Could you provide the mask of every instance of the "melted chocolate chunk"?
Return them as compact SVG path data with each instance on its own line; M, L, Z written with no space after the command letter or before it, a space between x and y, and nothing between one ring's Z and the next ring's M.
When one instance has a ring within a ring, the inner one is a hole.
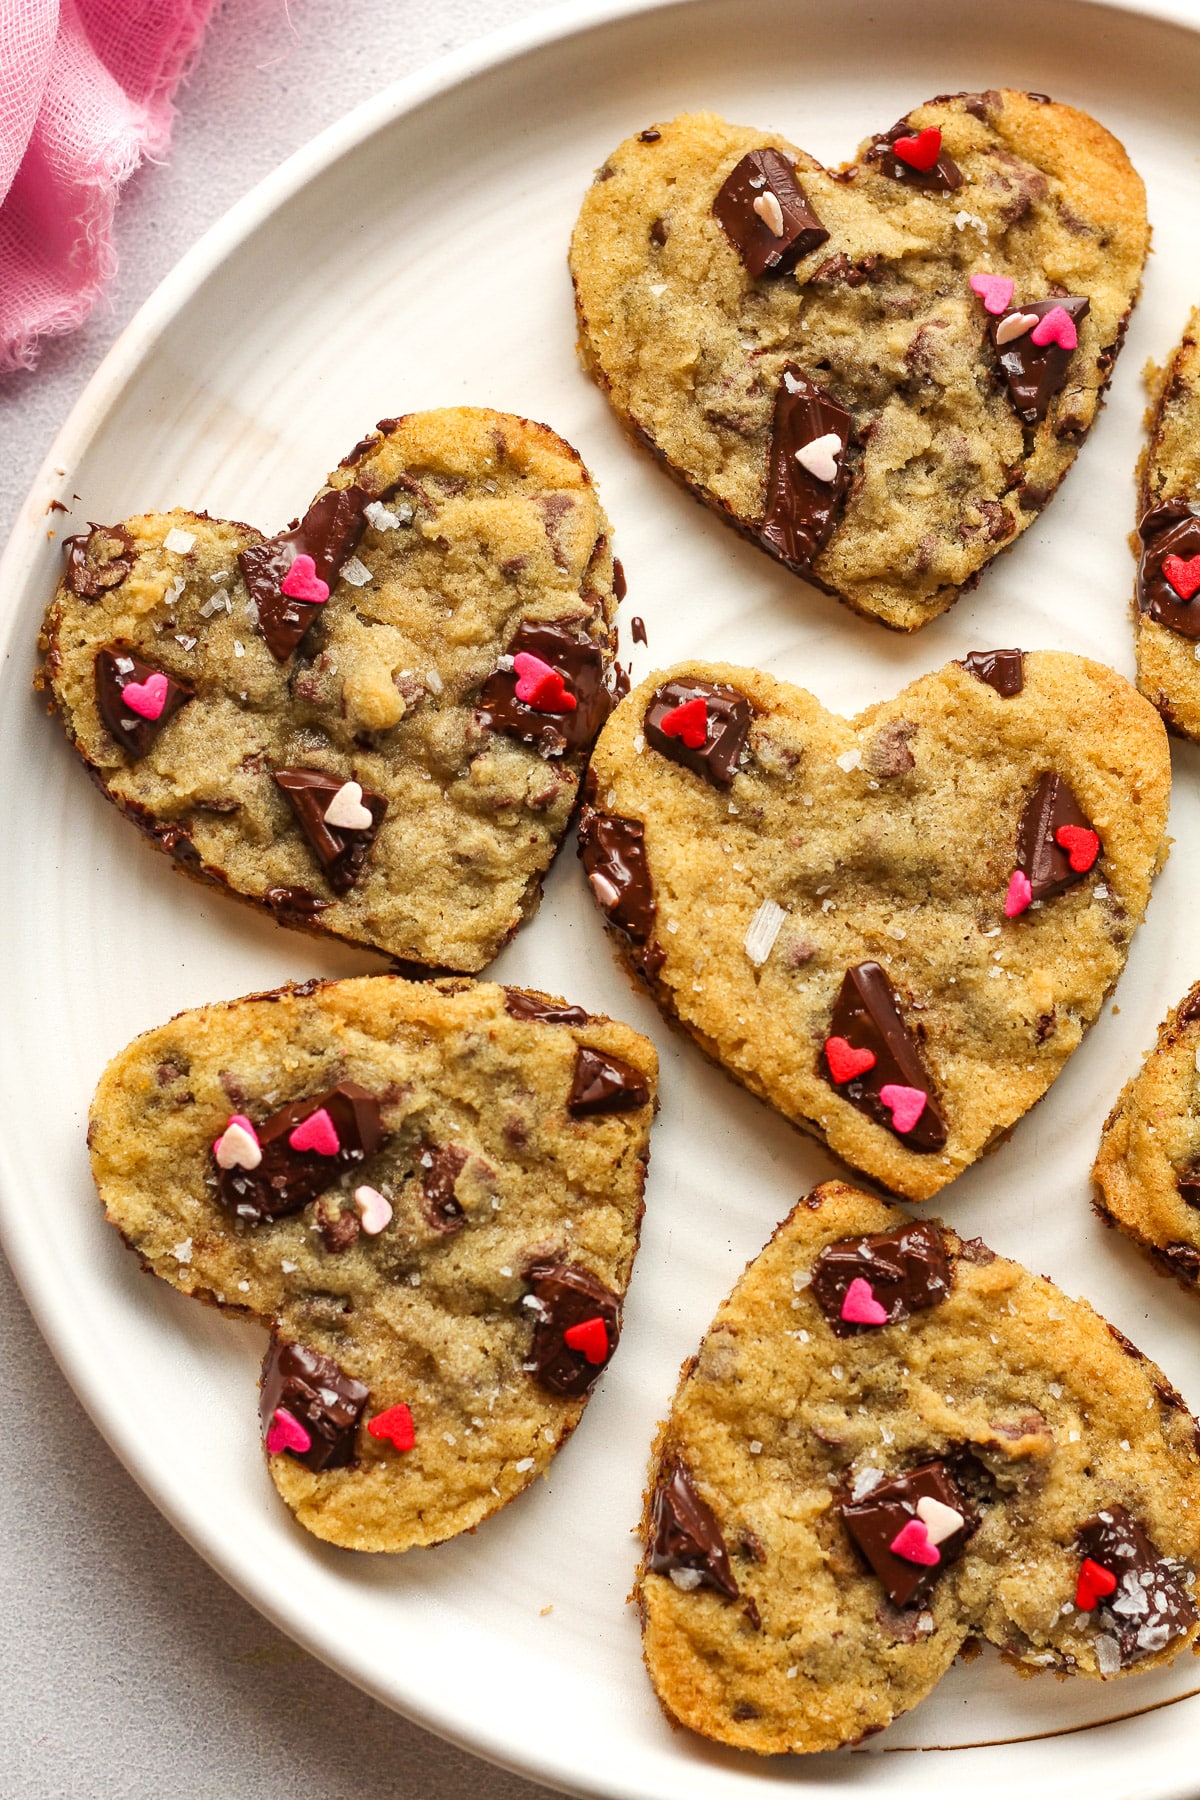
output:
M505 1009L511 1016L524 1020L536 1020L549 1023L571 1025L587 1025L590 1021L591 1015L578 1006L557 1003L545 999L541 996L521 989L509 987L505 989Z
M668 681L654 693L644 717L643 726L646 741L658 752L719 788L729 788L739 769L740 758L748 738L752 715L749 701L737 689L696 679ZM704 743L692 750L679 735L669 736L662 725L663 717L698 697L705 701L708 731Z
M515 669L497 669L484 682L477 705L481 725L535 746L543 756L554 756L588 747L611 711L614 699L604 684L604 658L600 645L564 623L540 623L525 621L518 628L507 647L508 657L523 653L537 657L562 675L567 690L576 700L575 710L559 713L543 712L516 699L517 675Z
M362 804L371 813L372 825L364 828L352 828L327 824L324 814L334 796L344 784L344 779L314 770L293 768L273 770L274 780L285 795L334 892L340 895L349 891L360 877L388 805L385 798L369 790L362 790Z
M1028 877L1034 901L1056 896L1083 880L1090 871L1077 872L1071 868L1069 852L1057 843L1055 835L1060 828L1067 826L1093 830L1090 820L1084 815L1069 784L1054 772L1045 772L1026 800L1018 826L1016 867Z
M837 1508L855 1545L883 1585L891 1603L899 1609L924 1602L932 1584L962 1552L980 1521L942 1461L934 1460L877 1484L863 1500L842 1502ZM915 1564L893 1554L890 1547L904 1526L917 1516L917 1502L923 1498L933 1498L961 1513L965 1524L937 1546L941 1559L934 1565Z
M310 922L330 906L331 902L321 899L304 885L278 885L267 890L262 898L280 922L296 921L302 923Z
M647 1104L650 1098L649 1088L640 1071L615 1055L581 1045L577 1051L572 1087L567 1102L567 1110L574 1117L584 1117L635 1110Z
M1177 1173L1177 1188L1180 1196L1188 1206L1200 1210L1200 1167L1192 1166Z
M962 186L963 176L958 166L943 148L934 164L927 170L916 169L896 155L894 149L895 142L902 137L917 138L920 128L914 127L908 119L901 119L887 132L876 139L864 157L865 161L874 165L883 176L918 188L950 193Z
M1198 1613L1175 1568L1161 1556L1141 1526L1122 1505L1110 1505L1082 1523L1076 1537L1081 1552L1117 1578L1117 1590L1100 1600L1093 1612L1098 1634L1115 1637L1122 1667L1156 1653L1190 1628Z
M1027 424L1035 424L1045 419L1051 401L1063 386L1070 361L1075 352L1066 350L1055 342L1040 347L1032 341L1032 327L1021 336L1002 345L996 345L996 333L1000 326L1016 313L1033 314L1038 320L1059 306L1078 324L1089 312L1089 302L1085 297L1067 296L1010 306L1003 314L990 319L989 331L1011 402L1019 418Z
M878 1328L842 1320L841 1309L848 1289L855 1278L868 1280L875 1300L886 1309L888 1325L939 1304L949 1295L953 1277L944 1239L935 1225L923 1222L905 1225L889 1232L839 1240L826 1246L817 1258L812 1275L812 1291L837 1337L854 1336Z
M997 694L1004 698L1012 697L1023 691L1023 652L1018 649L972 652L961 659L961 666L982 682L992 687Z
M752 277L788 272L802 258L828 240L830 234L821 223L796 180L794 165L776 148L752 150L738 162L725 181L713 202L713 213ZM755 210L755 201L773 193L781 214L782 231L778 236Z
M217 1197L238 1216L253 1224L286 1216L301 1209L330 1187L341 1175L354 1170L376 1153L383 1139L379 1105L374 1096L356 1083L344 1082L323 1093L287 1105L255 1128L263 1156L256 1169L218 1169ZM323 1107L330 1114L341 1146L333 1156L291 1147L289 1134L304 1120Z
M539 1385L554 1394L575 1398L588 1394L614 1354L620 1335L620 1302L617 1296L585 1268L565 1264L535 1263L524 1272L528 1290L539 1303L537 1308L529 1308L535 1320L529 1360L535 1365L530 1372ZM591 1363L584 1352L566 1345L565 1332L596 1317L604 1323L608 1347L602 1362Z
M1180 1008L1177 1021L1180 1025L1200 1020L1200 985L1197 985Z
M285 1452L314 1472L347 1466L354 1460L358 1424L371 1392L367 1386L346 1374L333 1359L298 1344L287 1344L272 1334L263 1369L260 1398L260 1417L264 1436L268 1433L277 1408L284 1407L309 1434L312 1447L302 1453L290 1449Z
M609 923L621 931L630 942L632 958L647 976L653 976L665 961L665 954L653 939L656 911L644 839L644 825L637 820L605 814L586 804L581 813L579 832L579 854L595 898Z
M436 1145L426 1142L419 1147L418 1158L423 1199L426 1215L434 1229L444 1234L454 1233L466 1225L466 1214L456 1196L455 1184L468 1159L468 1153L455 1145Z
M927 1103L913 1129L897 1136L913 1152L928 1153L940 1150L946 1142L947 1128L934 1099L932 1080L924 1065L919 1046L901 1015L895 992L883 967L873 960L847 970L830 1021L828 1036L844 1038L854 1049L873 1051L876 1059L874 1066L849 1082L832 1085L843 1098L890 1130L895 1131L891 1110L883 1103L879 1092L884 1085L899 1085L921 1090L927 1095ZM832 1084L832 1076L823 1050L820 1071Z
M789 363L784 369L775 400L765 511L758 535L766 548L783 562L803 572L830 538L851 478L846 456L853 430L852 416L833 396L812 382L796 364ZM820 480L796 461L796 453L818 438L835 432L842 444L835 477L831 482Z
M1151 508L1143 517L1137 529L1142 545L1137 578L1137 603L1141 613L1188 638L1200 638L1200 589L1187 601L1171 586L1163 572L1163 563L1169 557L1177 557L1186 563L1200 555L1200 515L1185 500L1162 502Z
M65 583L77 597L91 602L122 583L130 571L136 552L132 538L121 528L91 524L89 533L64 538L62 547L66 557Z
M682 1463L673 1459L662 1466L652 1502L647 1562L649 1571L670 1577L675 1570L685 1575L676 1585L685 1588L707 1586L735 1601L741 1592L732 1572L724 1537L712 1510L696 1490L691 1475ZM699 1578L693 1581L689 1571Z
M631 620L631 637L633 642L645 646L649 644L644 620L639 616L634 616Z
M238 558L248 592L257 609L259 628L275 660L284 662L300 642L324 603L307 602L283 595L280 585L298 554L312 557L316 573L333 592L342 565L356 549L365 528L362 509L371 498L362 487L353 486L326 494L312 504L301 521L290 530L240 552Z
M140 659L129 649L117 644L99 650L93 660L97 708L104 724L117 743L136 759L146 753L168 722L194 695L193 688ZM161 712L154 720L135 713L123 700L124 689L131 683L144 684L149 676L163 674L167 683L166 697Z

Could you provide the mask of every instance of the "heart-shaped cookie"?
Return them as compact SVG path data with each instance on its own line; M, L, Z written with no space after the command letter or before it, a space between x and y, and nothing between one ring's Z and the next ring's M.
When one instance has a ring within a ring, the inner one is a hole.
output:
M1116 139L1086 115L1038 96L1007 90L939 98L863 145L855 164L831 172L781 139L704 114L685 115L631 137L606 160L584 202L571 249L583 358L626 424L690 489L773 555L861 612L908 631L936 616L1030 523L1061 481L1093 421L1138 293L1148 241L1143 185Z
M541 881L568 821L589 745L613 701L616 606L622 582L593 485L577 454L544 426L487 410L457 409L386 421L345 460L300 522L275 538L197 513L150 514L67 541L66 572L45 620L43 678L70 738L104 793L185 871L270 910L277 920L380 949L406 963L474 971L491 960L538 901ZM531 656L551 677L525 701L514 664Z
M1200 1633L1194 1586L1200 1559L1200 1467L1194 1419L1162 1373L1088 1306L986 1248L835 1182L801 1200L719 1310L695 1361L689 1362L654 1451L644 1524L646 1552L638 1585L647 1668L670 1716L712 1739L765 1754L833 1749L877 1732L929 1694L971 1633L987 1638L1022 1668L1105 1678L1169 1662ZM873 1288L886 1315L882 1322L846 1323L843 1296L858 1281Z
M630 1028L534 993L463 981L415 984L384 975L296 987L182 1014L136 1040L107 1067L96 1092L89 1131L93 1172L108 1217L150 1270L184 1292L271 1327L259 1405L271 1477L298 1521L319 1537L352 1549L400 1551L472 1529L540 1475L572 1430L619 1340L621 1307L636 1249L657 1068L653 1046Z
M1163 854L1170 772L1166 735L1154 710L1115 672L1070 654L1002 650L953 663L849 721L829 713L807 692L746 668L692 663L650 678L622 702L601 733L588 775L579 849L595 900L661 1005L729 1072L853 1165L911 1200L928 1199L998 1139L1050 1086L1118 977ZM707 736L697 749L670 729L698 697L706 706Z
M1196 498L1200 485L1200 317L1199 308L1191 314L1181 343L1163 369L1151 369L1152 408L1149 417L1149 437L1139 465L1139 524L1133 547L1139 559L1134 608L1138 687L1159 709L1170 730L1200 741L1200 505Z

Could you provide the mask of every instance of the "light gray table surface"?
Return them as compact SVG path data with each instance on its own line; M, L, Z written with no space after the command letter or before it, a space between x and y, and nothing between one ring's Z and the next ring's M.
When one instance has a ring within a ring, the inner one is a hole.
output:
M547 1791L482 1764L395 1715L326 1670L257 1615L176 1535L113 1456L66 1385L0 1258L0 1601L6 1674L0 1687L0 1794L10 1800L278 1800L365 1800L392 1795L421 1800L536 1800ZM171 153L165 166L145 166L128 184L116 218L119 271L107 298L81 332L48 343L37 372L0 378L0 538L6 538L38 467L72 405L118 333L187 248L249 188L319 130L395 80L502 25L544 8L549 0L260 0L227 0L214 19L194 73L181 91Z

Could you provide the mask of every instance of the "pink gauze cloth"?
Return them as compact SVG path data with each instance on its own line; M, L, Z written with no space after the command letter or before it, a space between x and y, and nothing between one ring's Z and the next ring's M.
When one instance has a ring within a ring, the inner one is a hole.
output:
M216 0L0 0L0 373L35 364L39 337L76 329L87 316L116 266L111 225L119 189L144 157L161 158L169 144L173 94L202 37Z

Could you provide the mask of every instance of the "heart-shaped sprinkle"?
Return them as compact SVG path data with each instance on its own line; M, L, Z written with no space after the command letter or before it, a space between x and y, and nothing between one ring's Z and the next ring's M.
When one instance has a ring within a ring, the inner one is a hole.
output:
M1010 878L1004 908L1005 916L1009 918L1016 917L1028 908L1032 900L1032 887L1028 876L1022 870L1014 870Z
M397 1451L406 1452L413 1448L415 1441L415 1430L411 1410L406 1403L398 1403L373 1417L367 1424L367 1433L378 1440L391 1442Z
M297 1125L289 1134L288 1141L291 1148L298 1153L310 1152L329 1157L337 1155L341 1147L339 1137L331 1115L325 1107L320 1107Z
M784 230L784 220L781 205L776 195L768 189L753 201L753 211L763 222L775 237L782 237Z
M843 441L836 432L828 432L805 444L795 452L795 460L818 480L828 483L835 481L838 475L838 459L844 448Z
M1075 323L1062 306L1054 306L1033 327L1030 340L1041 348L1055 343L1066 352L1076 350L1078 339Z
M1075 1600L1076 1606L1082 1611L1092 1611L1100 1600L1113 1593L1118 1585L1115 1575L1089 1557L1083 1560L1079 1572Z
M1055 839L1059 846L1068 852L1071 870L1077 873L1084 873L1091 869L1099 854L1100 842L1098 835L1090 829L1072 825L1063 825L1056 830Z
M904 136L896 139L892 147L895 156L908 166L921 172L927 172L933 168L941 152L942 134L939 128L927 127L920 130L915 137Z
M931 1541L926 1524L919 1517L908 1520L889 1545L891 1553L905 1561L922 1566L933 1567L941 1561L940 1552Z
M926 1527L929 1542L933 1545L939 1545L964 1527L965 1521L964 1514L930 1494L918 1498L916 1505L917 1517Z
M843 1300L839 1317L848 1323L879 1326L888 1323L888 1311L875 1297L869 1281L861 1277L856 1277L850 1283Z
M363 789L358 782L349 779L340 786L323 813L324 822L331 827L344 830L367 830L374 826L374 818L369 809L362 804Z
M514 656L513 667L518 678L515 690L517 699L535 710L550 713L559 713L575 711L577 704L575 696L567 691L562 674L539 657L527 652L519 652Z
M129 681L124 684L121 694L121 704L140 717L153 721L160 717L168 696L169 686L167 676L161 672L154 672L147 676L145 682Z
M232 1115L224 1131L213 1145L214 1156L220 1168L224 1170L239 1168L249 1171L258 1167L262 1161L262 1153L256 1131L250 1119L244 1115Z
M1038 321L1036 314L1017 311L1011 314L995 328L995 341L998 347L1018 339L1029 332Z
M894 1129L901 1134L909 1132L916 1126L927 1105L928 1097L923 1091L909 1086L889 1083L880 1088L880 1100L892 1113Z
M1186 560L1173 554L1165 557L1161 565L1163 576L1183 601L1190 601L1200 587L1200 554ZM130 690L126 686L125 695Z
M363 1232L369 1236L379 1235L387 1226L393 1215L392 1207L384 1195L368 1185L362 1185L355 1189L353 1197Z
M597 1367L608 1358L610 1348L607 1328L603 1319L597 1316L581 1321L564 1331L564 1343L571 1349L583 1354L589 1364Z
M978 271L969 278L969 286L982 299L986 312L995 315L1002 314L1011 303L1015 285L1011 278Z
M698 750L705 745L708 733L708 717L707 704L703 696L697 696L663 714L658 722L659 727L668 738L678 738L687 749Z
M842 1036L831 1036L825 1042L824 1048L826 1059L833 1081L839 1085L850 1081L874 1067L877 1059L875 1053L868 1049L860 1049L853 1046Z
M280 591L285 596L311 604L321 604L328 600L330 591L328 584L317 574L315 562L311 555L300 553L294 559L280 585Z
M286 1408L277 1407L266 1437L266 1447L268 1454L274 1455L290 1450L298 1455L306 1454L312 1447L312 1436Z

